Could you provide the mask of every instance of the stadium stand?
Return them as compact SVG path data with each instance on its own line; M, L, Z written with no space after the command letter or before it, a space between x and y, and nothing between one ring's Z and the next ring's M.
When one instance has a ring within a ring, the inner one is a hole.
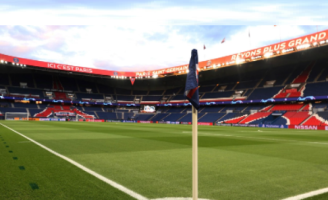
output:
M271 112L259 112L251 114L250 115L246 117L238 123L243 124L248 124L256 120L260 120L265 118L269 116L269 115L273 113Z
M152 119L152 121L161 121L169 114L163 113L159 113L155 115Z
M224 116L226 114L224 113L208 113L206 114L197 121L202 122L214 122L218 120Z

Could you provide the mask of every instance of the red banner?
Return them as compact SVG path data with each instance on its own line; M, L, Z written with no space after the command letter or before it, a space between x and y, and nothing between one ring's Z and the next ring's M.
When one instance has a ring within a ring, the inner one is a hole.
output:
M278 43L266 46L243 52L219 58L199 62L199 68L202 69L207 66L225 67L227 65L232 64L236 64L237 61L248 59L256 57L262 57L268 53L273 52L277 53L282 54L289 51L295 51L291 48L295 48L302 45L312 44L316 42L318 43L324 41L327 43L328 35L328 30L324 30L319 32L293 39ZM188 68L188 64L162 69L149 71L135 72L130 72L114 71L98 69L91 68L57 63L40 61L22 58L0 54L0 60L33 66L38 67L75 72L86 73L100 75L122 77L134 77L143 76L141 77L149 76L181 72L186 72Z
M289 129L293 129L308 130L328 130L328 126L324 126L308 125L289 125Z
M137 121L137 123L153 123L153 121Z
M131 77L130 80L132 85L134 85L135 79L136 78Z
M198 125L203 125L212 126L214 124L211 122L198 122Z

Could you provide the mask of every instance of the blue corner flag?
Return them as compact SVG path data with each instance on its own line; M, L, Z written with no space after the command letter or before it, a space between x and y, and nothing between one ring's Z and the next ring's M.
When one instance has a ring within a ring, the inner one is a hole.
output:
M193 49L189 65L189 73L188 71L186 82L184 95L194 107L198 110L200 106L199 104L199 100L198 81L198 73L197 69L198 67L198 54L196 49Z

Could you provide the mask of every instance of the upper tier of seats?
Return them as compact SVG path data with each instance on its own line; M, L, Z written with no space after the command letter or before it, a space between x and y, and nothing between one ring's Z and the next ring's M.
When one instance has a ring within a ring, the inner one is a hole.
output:
M219 80L212 80L204 83L200 82L199 92L201 101L217 101L224 100L228 101L235 100L240 100L240 97L235 97L236 91L241 91L240 95L242 99L253 100L257 100L275 98L318 96L328 95L326 88L328 87L326 80L328 72L325 68L328 59L291 65L272 67L264 67L255 71L245 71L242 76L237 76ZM45 89L63 90L64 93L55 92L54 99L70 100L65 91L72 91L75 96L75 100L90 99L105 99L105 97L110 97L114 100L122 102L132 102L138 99L145 103L149 102L154 103L158 103L164 99L167 99L166 103L173 102L181 102L186 100L183 94L184 90L184 86L178 85L175 88L167 87L167 89L160 88L144 89L145 90L134 89L131 85L130 89L123 89L115 85L105 86L105 82L97 81L91 81L95 79L84 78L75 76L52 74L44 74L37 73L30 75L26 75L22 73L10 74L3 71L0 74L0 87L7 89L7 95L16 94L16 96L24 96L46 98ZM292 83L296 83L303 84L298 88L289 88ZM264 87L267 81L274 81L273 87ZM27 88L19 88L21 82L27 83ZM86 89L91 89L91 93L87 93Z

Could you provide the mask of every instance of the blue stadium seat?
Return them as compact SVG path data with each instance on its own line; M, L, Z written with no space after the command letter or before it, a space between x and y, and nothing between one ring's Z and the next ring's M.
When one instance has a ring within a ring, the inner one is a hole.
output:
M117 117L116 113L102 112L97 112L97 114L99 117L99 119L112 120L116 120L117 118Z
M135 90L131 91L133 92L133 95L147 95L148 91L148 90L143 91L139 90L141 91Z
M328 95L328 89L327 91L328 86L328 82L320 82L318 83L310 83L306 84L303 97L304 96L323 96Z
M152 117L155 115L153 114L137 114L135 118L135 120L147 121Z
M181 88L175 88L173 89L169 89L165 91L165 95L169 95L178 94L179 90L183 89Z
M121 101L134 101L135 96L129 96L117 95L116 98L116 100Z
M104 99L104 96L102 94L98 94L84 93L76 93L77 100L82 100L83 98L90 99Z
M98 91L95 83L93 82L91 82L84 80L77 79L77 83L81 92L87 92L86 90L87 88L92 89L92 93L98 93Z
M64 90L69 91L78 91L77 84L75 78L71 77L59 77L59 80L64 89Z
M221 117L225 115L225 113L208 113L197 121L202 122L214 122L221 118Z
M262 88L255 89L247 99L250 100L256 100L267 99L271 98L279 92L279 91L284 88L281 85L280 87L276 87Z
M179 121L177 120L186 114L184 113L171 113L171 114L167 116L162 120L165 121Z
M8 74L0 74L0 85L9 85L9 78Z
M33 108L37 109L37 105L35 104L30 103L32 104L25 103L27 104L23 103L14 103L14 107L17 108Z
M171 107L171 109L170 107L168 111L167 109L167 113L180 113L185 110L186 113L186 107Z
M228 113L221 119L220 120L220 121L224 121L230 119L238 117L245 115L244 113Z
M29 94L34 95L39 95L39 98L44 98L44 92L42 90L36 89L27 88L13 87L8 87L8 91L9 93L18 94L31 95Z
M207 99L222 98L230 98L234 93L234 91L227 91L225 92L221 92L205 93L205 95L201 98L203 99Z
M217 86L215 85L212 85L208 86L203 86L199 87L199 92L202 92L200 93L205 92L211 92L214 88L215 87Z
M211 113L218 113L223 107L224 106L220 106L218 107L204 107L204 108L203 110L201 106L200 111L202 113L208 112Z
M103 112L102 108L100 107L95 107L92 106L88 107L84 107L84 110L89 112L94 111L99 112ZM82 111L82 109L79 109L78 107L78 109Z
M152 121L160 121L169 114L167 113L159 113L157 114L156 114L154 118L153 117Z
M260 80L254 80L250 81L240 82L239 85L238 83L234 90L238 90L247 89L254 88L259 81Z
M32 88L36 87L34 85L33 77L32 75L22 74L11 74L10 77L11 77L11 81L13 86L20 86L20 82L22 82L27 83L27 87Z
M37 88L42 89L53 89L53 79L51 75L45 74L34 74L34 76Z
M149 91L149 95L162 95L164 91L165 90L160 90L156 91Z
M142 101L160 101L161 100L163 96L143 96Z
M101 84L99 84L97 85L100 93L109 94L114 94L114 88L109 87Z
M131 95L132 93L132 91L131 90L123 89L117 89L116 87L116 94L123 95Z

